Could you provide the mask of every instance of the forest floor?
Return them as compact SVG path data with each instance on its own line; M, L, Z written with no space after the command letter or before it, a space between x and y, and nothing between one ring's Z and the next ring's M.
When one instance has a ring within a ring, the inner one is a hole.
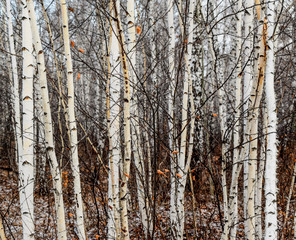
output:
M209 181L205 179L206 174L201 169L196 178L194 186L195 196L196 201L195 210L193 210L193 200L192 195L189 189L186 193L185 202L186 218L184 239L219 239L222 232L222 227L221 218L223 218L222 195L218 189L218 194L210 194L209 189ZM97 182L91 181L85 169L82 168L83 197L86 226L89 239L106 239L108 202L107 195L107 179L102 173ZM17 183L17 173L10 171L5 171L0 168L0 213L2 217L7 239L14 239L18 240L22 239L22 227L19 204L19 197ZM36 240L50 239L54 240L57 236L54 207L54 199L51 184L51 178L48 174L45 179L47 179L45 190L41 191L38 183L35 188L35 214ZM295 159L295 154L289 154L279 161L278 174L278 179L282 184L278 186L278 216L280 232L285 231L284 239L293 239L293 220L295 200L295 196L292 197L288 224L283 230L282 223L284 218L287 198ZM159 182L160 189L155 202L156 206L155 229L155 239L171 240L169 218L169 191L165 190L169 188L168 183ZM72 184L72 180L70 175L67 171L63 171L63 179L65 210L68 235L68 239L78 239L76 234L75 223L75 208L73 200ZM131 178L131 184L129 207L129 221L130 235L131 239L143 239L143 231L138 209L137 204L135 184ZM238 232L237 239L244 239L244 233L243 221L241 218L238 227ZM193 212L196 214L196 228L194 223ZM241 205L239 209L241 217L243 215ZM238 198L242 199L242 192Z
M1 206L0 211L5 229L7 239L13 239L18 240L22 239L22 225L19 204L19 197L17 183L17 174L13 172L9 172L0 170L0 198ZM35 214L36 240L51 239L56 239L56 230L54 210L54 200L52 190L45 194L41 194L36 190L34 195L35 207ZM107 223L105 200L101 197L97 197L95 202L90 190L84 193L85 213L87 229L89 239L106 239L106 221ZM215 206L211 203L203 203L199 202L196 213L197 221L197 232L202 236L208 235L210 239L216 239L221 233L221 225L219 215ZM155 235L155 239L172 239L169 235L169 209L168 198L164 202L160 197L157 202L157 213ZM130 233L131 239L142 239L143 231L138 212L134 199L131 199L129 209ZM63 192L65 196L66 220L69 239L78 239L75 230L75 212L73 200L69 197L71 190ZM192 206L192 198L187 195L185 204L186 214L185 234L184 239L205 239L196 237L194 226ZM65 186L65 178L64 180L64 188Z

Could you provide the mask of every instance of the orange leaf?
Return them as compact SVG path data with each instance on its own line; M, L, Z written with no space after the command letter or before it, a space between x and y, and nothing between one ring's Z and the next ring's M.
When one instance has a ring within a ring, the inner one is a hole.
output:
M170 170L166 169L163 170L166 172L170 172Z
M157 173L160 175L164 175L162 176L167 177L161 170L157 170Z
M68 7L68 10L72 12L74 12L74 9L70 7Z
M178 176L176 177L182 178L182 177L179 173L175 174Z
M188 41L186 38L184 42L186 45Z
M81 76L79 72L77 75L77 82L79 80Z
M177 151L173 151L172 154L176 154L180 152Z
M98 239L99 239L100 236L99 235L95 235L95 238Z
M123 174L128 178L131 177L126 173Z
M73 217L74 215L72 213L68 213L69 217Z
M218 115L215 113L213 113L213 117L217 117Z
M194 181L196 180L194 175L192 178L193 182Z
M74 49L75 45L75 42L73 41L71 41L71 45Z
M141 27L139 26L137 26L136 31L137 29L137 34L141 34Z
M84 50L80 48L78 51L82 53L86 53L85 52Z

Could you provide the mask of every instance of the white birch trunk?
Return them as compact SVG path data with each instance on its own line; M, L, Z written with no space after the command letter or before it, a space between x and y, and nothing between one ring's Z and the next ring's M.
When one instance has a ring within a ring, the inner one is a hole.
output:
M192 89L192 81L190 72L191 66L192 48L193 38L194 15L196 4L196 0L191 0L189 4L188 18L188 22L189 26L188 29L187 50L185 54L185 76L183 90L182 110L181 135L180 151L178 161L178 172L180 180L177 184L177 239L183 239L184 225L185 221L184 204L184 198L185 188L188 170L190 165L190 160L188 157L186 162L187 137L188 125L188 117L189 89L190 83ZM190 127L194 128L194 125ZM183 27L183 25L180 26Z
M134 157L136 170L136 177L137 187L138 201L140 214L146 237L148 240L148 235L151 234L152 227L149 223L151 222L150 215L150 209L148 200L145 196L145 190L144 185L146 177L143 159L144 156L143 153L141 141L141 136L139 122L139 112L137 100L137 78L134 69L136 69L136 38L135 15L135 0L128 0L127 5L127 12L128 34L127 44L128 52L129 66L130 78L130 82L134 85L131 89L131 113L133 117L131 119L131 125L133 126L132 133L132 149Z
M266 150L267 154L266 159L265 182L265 239L277 239L278 228L277 225L277 189L276 184L277 180L276 176L277 160L277 124L276 103L276 99L274 87L275 58L274 53L274 41L273 36L275 25L275 2L269 2L267 5L267 43L268 47L267 54L266 77L266 81L265 88L267 109L268 121L267 148Z
M263 224L262 219L262 200L263 182L265 166L266 158L266 137L267 135L263 136L262 135L261 146L261 151L260 156L261 158L259 163L259 167L257 173L256 195L256 207L255 211L256 217L256 223L255 221L256 227L256 239L262 239L263 236L262 229ZM262 118L263 124L263 133L266 133L267 125L267 114L265 105L261 104L263 105L262 109L263 119Z
M20 158L19 167L19 183L20 201L21 213L23 228L23 239L26 240L35 239L34 214L34 184L35 180L34 175L34 129L34 115L33 92L34 59L32 54L33 50L32 35L29 19L27 6L25 1L22 1L22 38L23 60L23 92L22 96L23 100L23 158Z
M64 47L66 60L67 70L67 75L68 97L68 106L69 122L70 134L71 156L71 165L74 184L74 190L76 213L77 229L77 233L80 240L85 240L86 238L85 228L84 224L83 205L81 189L80 174L78 154L77 128L76 124L75 113L74 92L73 71L71 54L70 47L69 35L68 24L68 18L66 0L60 0L62 16L63 23L62 24L63 29Z
M59 167L56 155L54 141L53 136L53 132L51 112L49 97L47 82L45 62L44 57L44 53L42 48L41 41L37 25L36 16L34 8L34 2L31 0L27 0L27 4L31 25L32 33L34 41L35 49L37 55L38 77L38 85L39 83L42 99L42 114L45 131L45 143L47 155L49 160L51 173L53 181L53 186L55 201L55 208L57 217L57 221L58 239L67 239L67 234L65 220L64 204L63 200L62 185L62 181Z
M15 52L14 37L14 33L12 23L11 7L10 0L6 0L7 19L8 35L10 50L11 54L12 76L13 80L12 99L13 104L14 108L14 116L15 132L16 144L17 142L16 149L16 163L18 163L22 161L23 153L22 131L20 116L20 106L19 85L17 62Z
M237 12L236 17L237 15L236 30L237 34L236 43L236 58L237 64L235 72L235 80L236 78L235 85L235 123L233 133L233 147L234 145L233 160L232 183L237 170L239 162L239 152L240 136L239 132L240 120L241 110L240 112L241 100L241 86L242 82L241 73L242 69L241 58L242 40L241 42L242 32L242 11L241 13L242 5L242 0L239 0L237 4ZM233 208L229 209L230 223L230 237L232 240L236 239L237 228L238 214L238 187L236 183L233 190L234 194L229 196L229 202L233 201Z
M173 151L176 146L173 140L174 134L174 110L175 112L174 103L175 81L175 40L174 13L174 0L170 0L168 3L168 17L169 39L168 47L169 51L169 56L168 58L170 70L169 68L170 78L169 90L168 105L169 117L168 124L170 133L169 134L169 149ZM177 159L175 154L171 154L170 158L171 158L170 162L171 166L171 171L170 202L170 223L173 235L176 235L175 231L177 223L176 202L177 181L176 176L176 167L177 167L176 163Z
M127 60L123 30L121 24L120 15L119 0L113 0L113 19L116 26L118 43L120 51L121 63L123 73L124 81L124 104L123 108L124 116L124 156L123 169L121 169L122 173L122 180L120 193L121 207L121 223L122 237L124 240L128 240L130 238L129 235L128 212L127 208L128 182L130 171L131 147L130 121L130 81Z
M250 98L250 94L252 85L253 67L252 55L253 41L253 24L254 16L253 12L254 0L245 0L245 19L244 17L245 24L245 34L246 42L244 52L245 63L246 65L244 73L244 85L243 100L244 104L243 107L243 111L245 115L244 124L244 135L243 142L246 143L241 146L246 149L244 157L243 155L244 165L244 175L243 173L244 179L244 206L245 228L245 232L246 236L254 236L254 226L250 225L251 223L248 214L247 206L248 202L248 180L249 148L249 143L248 145L249 137L247 131L246 132L247 126L246 128L248 116L247 110L248 108L248 99Z
M112 22L112 26L110 29L110 34L109 47L108 52L110 52L110 56L107 60L108 64L108 71L110 76L108 76L110 82L107 86L107 120L109 132L109 146L110 150L109 154L110 170L108 182L109 182L108 194L109 196L109 206L111 203L112 211L109 210L108 223L108 239L120 239L121 235L120 222L120 210L119 201L120 197L119 180L119 169L121 156L120 149L120 80L121 76L120 65L120 53L118 41L115 31L116 26L113 20Z

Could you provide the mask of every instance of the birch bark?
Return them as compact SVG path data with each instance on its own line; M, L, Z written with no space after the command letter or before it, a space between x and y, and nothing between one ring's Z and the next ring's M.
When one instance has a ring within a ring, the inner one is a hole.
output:
M67 70L67 75L68 97L68 105L69 123L70 133L71 155L71 164L74 186L74 191L76 212L76 216L78 236L80 240L85 240L86 238L85 228L84 224L83 205L81 189L80 174L78 153L77 129L75 115L74 94L73 71L69 37L68 20L67 7L66 0L60 0L62 17L63 23L63 29L64 47L66 60Z
M7 20L8 34L9 44L11 55L12 72L13 84L13 91L12 98L14 109L14 118L16 143L17 141L16 162L18 163L22 161L23 153L22 130L20 114L20 106L19 85L17 62L15 52L14 38L14 34L12 22L11 5L10 0L6 0Z
M110 147L109 156L110 169L109 176L109 187L108 191L109 199L109 205L112 204L112 211L109 210L108 223L108 239L120 239L121 235L120 220L120 208L119 203L120 199L119 178L119 170L121 154L120 151L120 114L119 116L120 108L120 54L118 40L115 31L116 26L113 20L112 22L112 26L110 29L110 34L108 54L110 51L110 58L107 54L108 73L109 72L108 80L110 81L107 85L107 120L109 132L109 149ZM113 10L110 8L111 12Z
M274 87L275 58L274 47L274 36L273 36L275 28L275 2L268 2L267 5L267 43L268 47L267 52L266 75L266 82L265 87L267 110L268 121L267 148L266 150L267 154L266 159L265 182L265 235L264 239L277 239L278 228L277 225L277 189L276 185L277 151L277 122L276 103L276 99Z
M124 114L124 160L122 172L122 180L120 193L121 205L121 222L122 238L125 240L129 239L128 217L127 202L127 190L128 180L130 172L131 145L130 122L130 81L127 60L126 52L125 43L122 26L121 25L120 15L119 0L112 0L113 6L113 19L116 26L117 35L120 53L122 70L124 79L124 104L123 108Z
M233 133L233 144L234 146L233 159L232 182L237 170L239 161L238 156L239 158L239 152L240 136L239 131L241 111L240 112L241 100L241 86L242 82L241 71L242 71L241 56L242 43L241 39L242 35L242 11L241 13L242 5L242 0L239 0L237 4L237 11L236 18L237 16L236 29L237 33L236 44L236 58L237 64L235 74L236 79L235 86L235 123ZM237 226L238 216L238 187L236 183L233 190L234 194L229 196L229 201L233 200L233 208L229 210L230 220L229 218L230 224L230 239L236 239Z
M139 110L137 100L137 92L138 82L136 74L134 70L136 69L136 37L135 14L135 0L128 0L127 5L127 13L128 33L127 46L128 52L127 56L129 60L129 64L130 82L133 84L131 88L131 112L132 116L131 121L131 126L133 126L132 133L132 148L136 169L137 192L138 196L138 201L140 214L146 237L148 240L148 234L151 234L152 226L149 225L150 220L150 209L148 200L145 196L145 187L144 185L146 177L143 159L143 152L142 148L139 121Z
M251 224L250 219L248 213L248 192L250 188L248 190L248 179L249 169L248 171L249 163L249 143L248 145L249 137L247 131L247 127L248 111L247 113L248 107L248 102L250 95L252 84L253 78L252 80L253 72L253 56L252 52L253 46L253 25L254 15L253 11L254 1L252 0L245 0L245 15L244 19L245 23L245 34L246 42L244 50L245 65L246 63L244 74L244 81L243 100L244 104L243 107L243 111L245 115L243 133L244 131L244 135L243 142L247 144L242 145L243 148L246 148L245 155L246 156L242 156L244 161L243 163L244 169L244 206L245 228L245 232L246 236L254 236L254 231L251 230L252 229L254 230L254 226L250 225Z
M35 239L34 212L34 184L35 180L34 175L34 114L33 91L33 82L34 68L33 51L32 34L29 19L26 1L22 1L22 38L23 60L23 72L22 76L23 80L23 91L22 95L23 109L23 158L19 158L19 185L21 214L23 227L23 239L26 240Z
M184 196L186 181L191 159L189 158L190 154L188 154L186 163L187 137L187 133L189 128L191 124L188 125L188 115L189 93L192 98L192 81L190 72L191 68L192 49L193 39L194 15L196 4L196 0L191 0L189 4L188 15L188 32L186 41L187 47L185 55L185 75L183 89L182 112L181 132L182 131L181 135L180 152L178 158L178 175L180 179L177 183L177 229L177 239L183 239L184 225L185 220L184 205ZM180 27L184 27L182 23ZM194 129L194 125L190 127ZM189 91L189 90L191 90L191 95ZM190 120L189 123L193 123ZM192 106L193 108L193 101Z
M174 150L175 146L173 139L174 135L174 110L175 80L175 41L174 12L174 0L170 0L168 3L168 17L169 39L168 47L169 55L168 59L170 70L169 68L170 78L169 90L168 105L169 117L168 124L170 133L169 134L169 149ZM173 235L177 224L176 219L177 219L176 208L176 185L177 187L176 180L176 167L177 167L176 163L177 159L173 153L170 157L171 158L170 163L171 167L171 171L170 202L170 222Z
M45 129L45 140L46 152L49 160L51 173L53 181L53 186L55 201L55 207L57 218L58 239L67 239L67 234L65 220L64 204L63 199L61 174L56 155L54 141L53 136L53 132L51 110L48 91L44 53L42 48L41 41L37 25L36 16L34 8L34 4L33 0L27 0L28 11L31 23L32 34L34 40L35 50L37 54L38 78L38 83L40 87L42 99L42 112L43 121Z

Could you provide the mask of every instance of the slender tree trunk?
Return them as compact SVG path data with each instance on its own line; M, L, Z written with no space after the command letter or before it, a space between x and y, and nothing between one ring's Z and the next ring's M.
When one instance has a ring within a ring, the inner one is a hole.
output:
M77 128L76 124L75 113L75 108L74 101L75 99L74 92L73 71L71 54L70 47L69 33L68 26L68 18L66 0L60 0L63 23L63 33L65 54L67 66L67 75L68 97L68 106L69 122L70 134L71 156L71 165L74 184L74 190L76 213L77 229L79 240L85 240L86 236L84 223L83 206L82 196L81 189L80 174L78 154Z
M178 176L180 179L177 183L177 239L183 239L184 225L185 221L184 204L184 197L186 181L191 159L188 158L190 156L188 153L186 164L187 137L187 133L190 126L188 122L188 109L190 89L192 93L192 81L190 72L191 68L193 36L194 15L196 4L196 0L191 0L189 4L188 17L188 21L189 25L188 30L188 34L186 37L187 47L185 55L185 76L183 88L182 113L181 132L182 130L181 136L180 151L178 161ZM184 27L182 23L180 27ZM194 129L194 125L190 127Z
M136 37L135 14L135 0L129 0L127 3L127 10L128 34L127 43L129 64L130 80L133 84L133 86L131 89L131 113L133 117L131 119L131 125L133 126L132 133L132 149L135 162L138 200L140 214L146 237L148 240L148 235L151 234L152 226L149 225L151 219L149 219L150 214L150 210L149 203L145 195L145 187L144 185L146 177L143 159L144 155L143 155L139 122L139 110L137 100L137 90L138 84L136 74L134 70L136 69Z
M172 152L176 149L176 144L173 140L174 136L174 114L175 110L174 106L175 84L175 43L175 38L174 15L174 0L170 0L168 3L168 20L169 36L169 40L168 47L169 55L168 59L170 68L170 79L169 90L168 105L169 117L168 121L169 131L169 148ZM170 223L172 231L171 231L174 237L176 234L175 232L177 223L176 200L177 183L176 174L177 167L176 162L177 161L176 154L170 154L171 177L170 196Z
M53 185L55 200L55 207L57 218L58 239L67 239L67 234L65 220L64 204L63 199L61 174L56 155L54 141L53 136L53 132L51 112L49 96L48 91L44 53L42 48L40 36L38 30L35 12L34 8L34 4L32 0L27 0L27 5L30 19L33 38L34 40L35 50L37 54L38 78L39 83L42 97L42 112L43 120L45 131L45 140L46 152L49 160L51 173L53 181Z
M265 179L265 239L277 239L278 228L277 225L277 206L276 179L277 157L277 124L276 103L276 99L274 87L275 60L274 45L274 40L273 35L275 28L275 2L269 2L267 5L267 45L268 47L267 52L266 81L265 88L267 109L268 121L267 148Z
M34 117L33 88L34 62L32 53L33 51L32 35L28 13L27 4L24 0L22 3L22 32L23 64L23 92L22 96L23 100L23 158L19 158L19 185L21 214L23 227L23 240L35 239L34 212L34 184L35 180L34 175Z
M14 110L14 123L15 127L16 149L16 163L22 162L23 152L22 131L20 115L20 106L19 85L19 80L18 75L17 62L15 52L14 38L14 34L12 22L11 7L10 0L6 0L7 16L8 36L11 55L12 74L13 82L12 99Z
M120 114L119 116L120 108L120 55L119 46L117 37L115 33L116 24L112 20L112 24L110 30L109 47L107 56L108 73L107 94L107 121L109 132L109 161L110 169L108 183L109 181L109 190L108 188L109 201L112 206L112 211L109 211L110 216L108 216L108 239L120 239L121 235L120 220L120 208L119 204L120 198L119 175L120 157L121 159L120 146ZM110 11L112 11L111 4L110 2Z
M242 5L242 0L239 0L237 4L237 12L236 17L237 15L236 30L237 34L236 43L236 59L237 63L235 74L235 80L236 78L235 87L235 123L233 133L233 144L234 148L233 155L232 183L238 167L239 161L238 157L239 157L240 133L239 129L241 112L240 110L241 102L241 89L242 79L241 70L242 72L241 55L242 43L241 39L242 35L242 11L241 13ZM229 203L232 199L233 203L233 208L229 209L230 219L229 218L230 224L230 237L232 240L236 239L237 228L238 216L238 185L236 184L233 191L234 192L233 196L229 195Z
M262 200L263 182L265 166L266 158L266 136L268 135L265 135L261 137L261 151L260 155L261 159L260 159L258 171L257 175L256 194L256 206L257 208L255 214L256 212L256 238L258 239L262 239L263 235L262 230L263 223L262 218ZM263 126L263 134L267 133L266 132L267 126L267 117L266 108L264 104L262 103L262 112L263 118L262 116Z
M254 15L253 11L254 1L252 0L245 0L245 19L244 17L245 24L245 35L246 41L244 52L244 58L246 63L244 74L244 85L243 100L244 104L243 107L243 111L245 115L244 124L244 130L243 128L244 135L243 142L246 143L241 146L246 149L244 157L243 155L244 165L244 206L245 228L245 232L246 236L251 237L251 240L255 235L254 225L252 225L252 221L250 217L254 217L250 211L251 216L248 213L249 191L251 191L251 188L248 188L248 179L249 169L248 171L249 163L249 137L247 131L248 111L247 113L248 105L248 99L250 98L250 94L252 86L253 78L253 55L252 51L253 47L253 25Z
M129 232L127 202L128 182L130 171L131 146L130 121L130 83L128 67L123 30L121 24L120 15L119 0L112 0L113 4L113 19L116 26L118 40L120 52L122 69L123 73L124 81L124 104L123 108L124 114L124 160L122 172L122 178L120 195L121 203L121 224L122 236L124 240L129 240Z

